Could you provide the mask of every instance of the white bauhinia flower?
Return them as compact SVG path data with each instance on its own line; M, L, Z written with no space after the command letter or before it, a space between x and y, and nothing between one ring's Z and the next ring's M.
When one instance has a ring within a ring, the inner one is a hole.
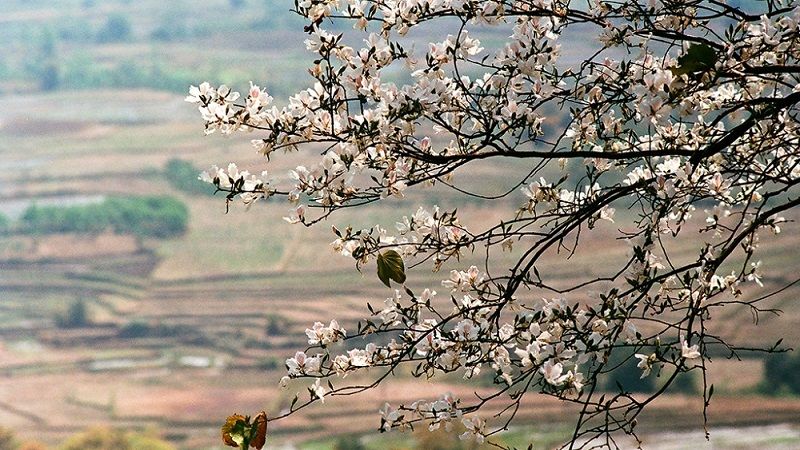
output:
M647 377L650 375L652 368L652 364L656 361L656 357L655 353L649 355L641 354L637 354L633 355L639 360L637 367L642 370L642 375L639 377L642 379Z
M317 378L314 383L309 387L309 391L311 395L313 400L319 400L324 404L324 397L328 392L327 388L321 385L321 379Z
M682 333L680 337L681 345L681 357L688 361L692 361L701 357L701 354L699 350L699 346L697 344L689 346L688 342Z

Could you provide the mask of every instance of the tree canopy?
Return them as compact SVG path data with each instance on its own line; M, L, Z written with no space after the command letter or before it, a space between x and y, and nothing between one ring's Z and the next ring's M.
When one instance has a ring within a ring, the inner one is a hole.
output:
M685 0L615 1L517 0L295 0L295 11L305 18L312 85L280 103L255 84L242 96L225 86L193 85L186 100L198 106L208 134L255 130L254 147L270 161L285 152L308 152L308 162L286 175L240 169L234 163L202 173L202 178L228 194L228 202L288 201L288 222L313 227L340 210L385 201L444 185L463 196L510 205L499 220L476 227L448 204L422 205L398 216L395 230L371 224L335 229L334 249L363 269L375 261L381 282L396 288L382 307L371 307L355 329L346 330L336 320L307 329L308 346L287 360L288 379L308 378L308 395L296 397L289 410L259 417L258 428L242 415L229 418L227 443L252 442L250 434L329 396L353 395L377 386L401 366L409 366L415 376L430 378L455 371L468 379L490 371L496 390L487 397L457 398L447 394L436 400L384 406L379 420L382 431L422 423L434 429L457 421L465 426L464 438L489 441L512 423L522 399L537 392L579 405L573 435L565 448L616 447L616 434L635 434L636 417L683 373L700 373L704 413L714 392L705 375L709 353L735 355L744 350L710 327L722 307L745 305L757 314L770 293L746 288L763 285L758 239L778 239L790 213L800 204L800 109L800 6L791 1L738 2ZM625 258L610 258L596 273L565 284L542 262L547 255L598 252L580 244L599 232L607 247L628 247ZM622 385L608 392L602 383L619 353L636 362L642 377L661 372L656 388L636 395ZM475 170L499 161L513 161L499 193L472 192L463 181ZM448 268L439 286L416 286L411 273L426 268ZM384 374L368 385L350 384L343 376L369 368ZM489 402L502 403L501 413L481 414ZM676 248L691 242L692 257L678 257ZM460 266L468 256L480 256L481 264ZM419 37L436 37L427 45L417 45Z

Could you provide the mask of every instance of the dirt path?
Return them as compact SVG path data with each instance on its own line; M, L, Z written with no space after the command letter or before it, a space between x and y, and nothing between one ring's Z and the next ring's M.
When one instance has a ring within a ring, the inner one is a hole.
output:
M300 231L298 231L298 226L294 226L290 228L291 236L279 260L275 265L274 270L278 273L284 273L287 269L297 251L303 243L300 237L301 235Z

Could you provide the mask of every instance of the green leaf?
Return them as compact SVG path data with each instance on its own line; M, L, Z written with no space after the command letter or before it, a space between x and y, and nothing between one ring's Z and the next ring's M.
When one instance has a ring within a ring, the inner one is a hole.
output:
M392 280L400 284L404 283L406 279L404 268L404 264L401 256L397 251L389 250L381 254L379 253L377 257L377 271L378 277L387 287L391 287L390 280Z
M687 53L678 58L679 65L671 69L674 75L679 75L705 71L712 69L718 59L718 56L715 50L706 44L693 44L688 48Z

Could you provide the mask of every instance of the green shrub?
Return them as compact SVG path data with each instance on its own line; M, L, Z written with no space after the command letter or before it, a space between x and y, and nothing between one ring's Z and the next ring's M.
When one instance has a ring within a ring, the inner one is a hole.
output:
M192 330L188 329L184 326L172 326L159 323L152 324L141 320L134 320L127 323L120 328L117 335L122 338L143 338L166 337L188 336L192 334Z
M87 306L83 299L78 299L69 305L68 309L64 314L57 317L56 320L57 325L61 328L77 328L89 326L91 322Z
M180 235L185 232L188 221L188 209L183 203L172 197L153 196L147 197L111 198L105 202L107 212L110 216L111 224L115 232L123 234L131 234L163 238Z
M668 391L672 393L679 393L691 395L699 393L700 389L697 382L694 370L690 372L686 372L680 373L669 387Z
M53 61L46 63L41 67L39 75L39 86L42 91L52 91L57 89L60 84L60 80L59 65Z
M800 353L796 352L784 352L770 354L765 358L764 371L764 376L760 390L764 393L770 395L780 395L786 393L800 395Z
M261 370L269 371L274 370L283 369L283 364L278 358L272 357L268 357L262 359L257 362L257 367Z
M213 186L198 179L199 170L189 162L178 159L170 159L167 163L164 170L164 175L172 186L181 191L192 194L213 195L215 191Z
M139 338L148 337L152 332L152 327L146 322L139 320L134 320L123 325L119 330L117 334L119 338Z
M171 23L167 22L161 24L150 33L151 40L167 42L177 41L189 37L191 34L190 30L182 23Z
M277 315L269 315L267 319L267 325L265 330L267 336L281 336L286 334L288 330L289 326L289 321L285 317Z
M22 215L19 230L25 234L80 233L98 233L109 229L120 234L131 234L139 236L166 238L183 234L187 228L189 216L188 209L182 202L172 197L158 196L148 196L144 197L111 197L100 203L64 207L31 205Z
M10 222L7 216L1 213L0 214L0 235L4 234L8 232L10 228Z
M97 41L102 43L113 42L121 42L130 40L132 33L131 23L125 15L115 14L108 17L103 27L98 32L96 37Z
M641 378L642 372L637 366L639 360L632 355L636 352L632 349L621 347L612 350L606 368L612 372L605 376L602 385L607 391L619 391L619 385L626 392L655 392L655 370L647 377ZM642 350L643 354L648 351Z

